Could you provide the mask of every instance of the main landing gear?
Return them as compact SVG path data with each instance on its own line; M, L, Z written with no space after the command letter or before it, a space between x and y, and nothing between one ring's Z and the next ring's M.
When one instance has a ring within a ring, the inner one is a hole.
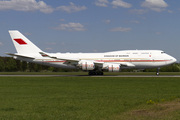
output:
M90 71L89 70L88 75L103 75L103 72Z

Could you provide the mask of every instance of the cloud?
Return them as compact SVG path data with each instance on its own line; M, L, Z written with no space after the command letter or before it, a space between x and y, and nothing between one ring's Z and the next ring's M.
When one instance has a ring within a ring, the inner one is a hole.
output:
M175 13L173 11L169 10L167 11L170 13Z
M164 3L164 0L147 0L143 2L142 2L141 6L144 7L150 8L152 10L157 12L161 12L165 10L164 8L168 7L168 5L165 1Z
M27 32L23 34L27 36L29 35L33 35L32 34Z
M110 3L113 5L113 8L117 8L118 6L126 8L128 8L132 7L132 5L123 1L124 0L114 0ZM109 4L108 0L96 0L95 5L98 6L104 7L108 7L107 3L108 4Z
M52 50L52 48L46 48L46 50Z
M84 6L76 6L71 2L70 1L70 6L61 6L57 7L56 11L57 10L61 10L69 13L76 12L80 11L85 10L88 8Z
M106 0L96 0L95 4L96 6L107 7L107 4L110 3Z
M57 45L53 42L51 43L45 42L45 44L50 45Z
M131 21L129 22L135 23L139 23L139 21Z
M4 45L1 41L0 44L0 45Z
M113 0L111 4L114 5L113 8L117 8L118 6L126 8L128 8L132 7L132 5L121 0Z
M144 18L143 16L142 19L146 20L145 16Z
M162 34L160 32L156 32L156 34Z
M134 14L143 14L148 12L148 10L141 9L137 10L139 9L133 9L135 10L130 10L129 13Z
M103 20L103 22L107 23L107 24L111 22L110 20Z
M59 21L65 21L65 19L59 19Z
M157 8L152 8L150 9L157 12L161 12L166 10L167 9Z
M54 10L54 8L53 8L42 1L36 2L36 0L14 0L6 1L2 0L4 1L0 1L0 10L9 10L24 11L34 11L38 10L42 12L47 14L48 13L52 13Z
M84 31L87 29L85 28L84 27L82 24L78 23L71 23L71 22L67 24L61 24L57 27L53 29L60 30L76 31Z
M131 28L127 28L118 27L114 28L108 30L110 31L115 32L128 32L132 30Z
M0 0L0 10L10 10L23 11L27 12L30 11L34 11L38 10L42 12L47 14L50 13L54 12L56 10L60 10L65 11L69 13L76 12L87 9L85 6L76 6L71 2L70 1L70 6L60 6L56 8L54 8L51 6L46 4L45 2L41 1L36 2L36 0L7 0L9 1L5 0L2 1Z

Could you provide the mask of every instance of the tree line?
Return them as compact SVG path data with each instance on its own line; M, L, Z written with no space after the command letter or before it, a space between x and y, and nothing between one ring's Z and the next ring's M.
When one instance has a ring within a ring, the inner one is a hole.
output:
M38 72L45 71L60 72L68 72L79 71L75 69L65 69L57 68L43 65L35 64L37 63L32 63L24 61L14 59L11 57L0 57L0 72L19 72L17 71L26 72Z
M0 72L15 72L19 71L28 72L37 72L44 71L61 72L76 72L81 70L73 69L64 69L52 67L47 66L43 65L40 65L35 63L31 63L24 61L17 60L12 58L13 57L0 57ZM165 67L161 67L160 71L163 72L180 72L180 64L176 63L173 64ZM155 68L151 69L146 69L142 71L144 72L156 72L157 69ZM122 72L131 72L134 70L132 69L125 69L127 70L122 70Z

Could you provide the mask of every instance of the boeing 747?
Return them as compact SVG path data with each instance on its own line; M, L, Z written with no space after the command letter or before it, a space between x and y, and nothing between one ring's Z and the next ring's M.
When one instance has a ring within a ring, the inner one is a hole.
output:
M158 68L172 64L176 62L175 58L167 54L163 51L159 50L125 50L108 52L100 53L48 53L43 51L34 44L18 31L16 30L9 31L9 32L17 52L18 53L11 54L13 53L5 53L12 56L15 59L39 64L44 65L60 68L76 69L80 69L84 71L87 71L89 75L103 75L103 70L107 70L110 72L118 72L122 70L123 69L141 69L154 68ZM159 71L157 71L156 75L159 75Z

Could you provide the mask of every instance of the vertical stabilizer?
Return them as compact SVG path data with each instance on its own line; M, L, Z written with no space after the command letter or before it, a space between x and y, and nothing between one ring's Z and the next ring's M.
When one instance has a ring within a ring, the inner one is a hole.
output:
M43 51L40 49L34 44L29 40L22 34L18 31L16 30L10 30L9 32L15 47L18 54L32 54L30 55L35 54L40 54L38 53Z

